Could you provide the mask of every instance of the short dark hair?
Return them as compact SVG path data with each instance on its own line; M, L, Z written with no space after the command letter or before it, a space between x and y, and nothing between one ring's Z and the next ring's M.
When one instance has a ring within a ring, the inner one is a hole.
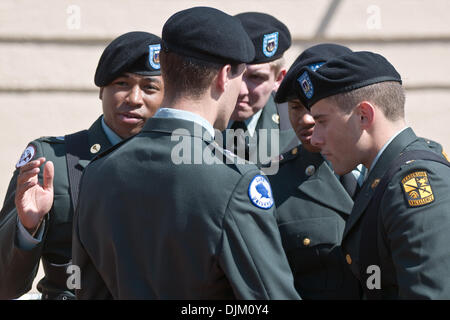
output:
M373 103L380 108L387 119L394 121L404 118L405 95L403 87L400 83L393 81L387 81L370 85L347 92L334 95L327 98L336 103L343 112L350 113L361 101L368 101Z
M203 61L194 58L183 56L167 50L161 50L160 56L160 60L162 75L165 85L165 93L174 98L181 95L195 98L199 98L209 87L223 65ZM231 73L234 74L238 71L239 64L231 64Z

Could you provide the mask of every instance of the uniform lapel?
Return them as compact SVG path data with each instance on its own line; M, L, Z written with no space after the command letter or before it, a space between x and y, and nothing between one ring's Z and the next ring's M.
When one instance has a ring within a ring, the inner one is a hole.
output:
M267 129L268 136L267 139L267 150L270 151L271 149L271 129L279 129L279 148L278 153L280 154L285 152L293 148L299 142L296 137L295 133L291 128L284 130L280 130L280 117L275 103L272 94L268 101L263 110L256 126L256 133L260 129ZM293 147L289 148L288 149L288 145ZM259 142L259 136L258 139Z
M316 171L313 175L301 183L298 187L299 190L324 206L329 207L342 213L349 215L352 209L353 201L319 153L315 154L312 154L301 148L301 154L298 156L296 161L300 161L299 170L304 170L310 166L314 166Z
M78 163L83 169L89 164L90 160L100 153L105 151L111 147L112 145L103 130L101 123L102 116L100 116L91 126L88 130L88 139L89 143L86 147L87 149L85 153L86 155L90 155L79 159Z
M411 128L407 128L396 137L386 148L378 160L374 168L370 172L368 177L364 183L354 203L353 209L344 229L344 238L361 217L369 204L378 183L388 169L393 160L405 149L405 147L417 139L417 137Z

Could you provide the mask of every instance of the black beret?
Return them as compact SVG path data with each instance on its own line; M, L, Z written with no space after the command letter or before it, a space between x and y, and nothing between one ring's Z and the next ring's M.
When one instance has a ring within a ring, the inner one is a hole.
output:
M392 81L402 83L401 76L387 59L380 55L372 52L362 51L358 52L353 52L333 58L329 60L315 71L306 66L300 69L298 73L297 84L302 90L298 90L299 98L305 106L309 109L318 101L324 98L341 93L347 92L370 85L381 82Z
M254 12L245 12L234 16L239 19L253 42L255 49L255 58L250 64L257 64L270 62L282 57L284 52L291 46L291 35L286 25L272 16L264 13Z
M99 87L106 86L123 74L127 72L143 75L160 75L159 55L161 40L158 36L145 32L134 31L122 35L112 41L105 49L99 61L95 75L95 84Z
M253 60L255 54L252 42L238 19L214 8L206 7L195 7L178 12L171 16L163 26L162 35L162 43L164 51L171 51L177 54L206 62L210 62L216 64L241 63L247 63Z
M323 43L311 47L302 52L299 56L293 63L286 74L276 93L275 98L275 103L283 103L293 98L297 98L298 94L296 91L300 90L297 81L299 70L305 66L309 67L312 71L316 71L323 64L330 59L342 55L347 54L352 52L352 50L344 46L330 43Z

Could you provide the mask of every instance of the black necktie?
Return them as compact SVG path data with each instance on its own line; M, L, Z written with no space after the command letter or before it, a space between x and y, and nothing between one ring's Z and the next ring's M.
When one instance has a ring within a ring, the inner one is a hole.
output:
M357 180L354 175L350 172L340 177L340 181L345 189L353 200L355 198L360 188L358 183Z
M234 145L234 152L237 156L238 147L239 143L243 144L245 152L245 159L249 161L249 144L248 137L244 136L247 130L247 125L242 121L234 121L231 127L229 128L235 130ZM237 129L241 129L243 130L242 134L237 134L236 131Z

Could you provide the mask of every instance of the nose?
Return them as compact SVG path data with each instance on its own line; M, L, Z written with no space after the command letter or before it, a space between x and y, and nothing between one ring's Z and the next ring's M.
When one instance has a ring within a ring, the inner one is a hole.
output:
M248 95L249 92L247 83L246 82L245 76L244 76L241 83L241 87L240 89L239 96L243 96Z
M325 140L323 138L323 134L322 136L321 130L319 130L316 128L315 128L311 137L311 143L313 146L321 148L324 144Z
M127 101L130 106L137 107L142 105L143 103L143 94L141 88L136 83L130 90L127 97Z
M309 113L305 113L304 115L300 120L301 123L302 121L304 125L309 126L313 126L315 123L313 116Z

